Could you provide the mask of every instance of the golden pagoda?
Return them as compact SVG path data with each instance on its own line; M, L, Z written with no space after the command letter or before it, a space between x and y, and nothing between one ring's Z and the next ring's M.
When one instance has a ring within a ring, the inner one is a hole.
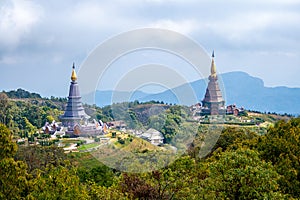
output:
M209 77L209 82L206 91L205 96L202 102L202 107L201 114L204 115L224 115L226 112L225 106L225 102L222 96L222 93L219 87L218 80L215 63L214 60L214 50L212 54L211 69L211 73Z

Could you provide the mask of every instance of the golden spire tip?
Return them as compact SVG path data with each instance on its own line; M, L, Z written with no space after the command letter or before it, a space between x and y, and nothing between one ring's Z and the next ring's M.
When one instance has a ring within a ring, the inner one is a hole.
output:
M72 69L73 67L72 72L71 79L74 83L77 79L77 76L75 70L75 64L73 61L73 65Z

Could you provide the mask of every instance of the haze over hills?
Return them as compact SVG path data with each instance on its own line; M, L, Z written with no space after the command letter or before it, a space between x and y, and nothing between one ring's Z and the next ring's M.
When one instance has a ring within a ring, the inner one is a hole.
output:
M223 95L226 101L226 105L235 104L238 106L251 110L255 110L263 112L268 112L285 113L299 115L300 113L300 105L299 101L300 97L300 88L276 87L265 87L263 80L251 76L244 72L230 72L228 73L220 74L219 79L220 89L224 86L223 91ZM97 91L95 97L95 101L98 106L110 105L112 103L121 102L130 100L131 101L137 100L142 102L154 100L155 101L162 101L166 103L189 105L192 105L202 100L207 86L207 80L201 79L196 81L189 83L155 94L150 94L139 91L131 92L109 91Z

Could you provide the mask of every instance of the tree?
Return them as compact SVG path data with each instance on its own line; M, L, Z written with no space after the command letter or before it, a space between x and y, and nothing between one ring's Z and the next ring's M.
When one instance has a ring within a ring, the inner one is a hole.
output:
M27 166L23 162L14 160L13 157L17 150L17 146L11 139L11 134L9 129L1 123L0 125L0 199L20 199L22 195L26 192L28 185L28 180L27 182L28 175L26 170Z
M108 187L108 188L101 186L98 185L92 182L87 186L87 189L89 196L91 200L97 199L116 200L126 200L130 199L126 193L122 193L116 186Z
M249 129L232 127L228 127L223 130L217 142L212 151L216 150L218 148L222 148L223 151L227 150L228 147L233 144L238 143L242 141L249 140L254 138L258 136L256 133L250 131Z
M0 125L0 160L4 159L5 158L12 158L15 154L17 151L17 147L16 143L12 142L12 136L10 131L5 125L1 124Z
M39 173L34 181L33 188L32 192L30 193L30 197L36 199L88 199L89 197L85 185L81 184L74 168L68 169L67 167L59 166L54 168L50 167L51 168L46 169L46 173Z
M178 131L180 123L181 123L181 117L177 115L173 114L167 114L167 116L165 120L165 123L161 130L161 131L164 136L166 144L167 143L171 143L173 138L175 137Z
M126 173L122 174L119 184L119 187L122 192L127 194L133 199L193 199L197 191L199 184L205 176L203 176L203 171L198 168L194 160L187 156L178 159L173 163L169 166L162 169L147 173L139 174L130 174Z
M67 161L66 158L66 154L65 154L63 149L58 147L52 146L48 147L42 146L20 146L15 157L17 161L18 160L25 162L28 166L28 171L31 172L38 169L41 170L45 170L47 166L49 167L50 165L54 167L63 166L65 166Z
M29 136L30 136L36 132L36 127L31 124L29 120L25 117L23 117L24 123L24 128L25 130L28 135Z
M0 160L0 199L21 199L22 196L27 196L26 191L28 191L28 187L29 185L28 180L29 176L26 169L28 167L24 163L20 161L16 161L12 158L5 158Z
M279 187L278 180L280 179L280 175L275 170L271 164L260 160L258 152L250 149L239 149L233 152L227 151L222 153L216 152L208 161L207 167L209 171L209 176L205 181L205 186L203 189L201 198L206 199L206 198L213 199L266 199L283 198L283 195L279 191Z
M149 183L148 183L137 175L138 174L130 174L124 173L122 176L122 178L119 184L120 185L120 189L122 193L128 193L132 200L133 199L159 199L157 198L159 195L157 189Z
M300 197L300 161L299 157L300 153L300 118L295 118L287 122L281 121L277 122L273 127L269 128L268 133L264 136L260 137L257 141L255 148L259 151L262 159L272 162L277 172L282 175L279 181L280 186L285 193L293 195L293 197L298 198Z
M79 168L78 171L78 175L80 179L81 182L93 182L100 186L104 186L108 187L112 185L113 184L114 176L113 171L108 167L104 165L100 165L91 169L83 168Z
M54 117L51 115L47 115L46 120L51 123L53 120L54 122Z
M157 130L162 130L160 129L164 126L165 122L165 116L163 115L153 115L149 117L148 121L149 125L148 126L149 128L153 128Z
M41 98L41 96L39 94L35 93L31 93L27 91L26 91L23 89L20 88L15 91L13 90L5 93L11 98Z
M1 92L0 95L0 123L4 123L3 124L7 125L8 118L9 104L8 96L5 93Z

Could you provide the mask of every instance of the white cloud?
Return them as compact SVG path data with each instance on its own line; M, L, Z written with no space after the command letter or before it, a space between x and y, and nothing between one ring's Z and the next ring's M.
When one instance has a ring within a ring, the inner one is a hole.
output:
M153 27L172 30L189 36L209 50L215 49L217 53L218 65L224 71L231 69L237 69L269 75L263 65L273 65L274 71L299 66L300 26L300 0L248 0L244 1L232 0L227 1L195 0L116 0L112 1L86 0L66 0L62 1L36 0L0 0L0 67L9 66L14 66L22 68L32 66L34 75L39 77L38 70L47 66L53 67L54 71L69 70L63 67L74 61L81 62L92 49L104 40L122 32L138 28ZM10 67L6 67L7 73L15 73ZM283 74L281 80L290 80L288 76ZM254 66L249 69L240 67L245 66ZM246 56L240 56L236 60L236 55L244 55L246 51ZM4 78L4 73L0 73L0 79ZM263 56L258 53L264 53L268 54ZM11 83L19 82L12 79ZM279 81L274 79L275 84ZM62 74L60 79L64 80ZM278 58L275 63L274 58Z
M273 20L273 16L267 13L254 13L250 12L252 13L238 13L234 15L227 18L221 19L218 21L206 23L205 26L212 30L216 34L226 38L231 41L235 40L240 41L247 39L247 37L251 36L251 34L256 34L263 29L264 29L269 25L271 24Z
M146 2L153 3L163 4L163 3L165 4L169 3L167 4L172 3L183 3L185 4L191 2L196 2L196 0L184 0L186 1L180 0L145 0Z
M82 37L86 35L91 36L95 38L105 33L115 34L121 31L125 31L136 28L144 22L138 18L135 18L129 15L128 9L130 8L130 5L136 5L135 3L131 2L118 1L118 0L111 2L109 1L105 2L93 0L88 1L79 1L70 6L67 10L64 9L60 10L58 16L60 21L58 23L63 26L67 26L69 30L65 31L64 27L61 28L66 32L71 31L73 31L74 35L78 35L82 34Z
M196 30L197 30L198 27L196 22L193 20L178 20L176 21L168 19L162 19L164 20L159 20L153 23L150 23L149 26L154 28L158 28L167 29L178 32L184 34L189 34Z
M273 11L251 11L249 12L236 12L229 16L221 18L210 20L202 21L198 21L198 28L201 32L212 33L212 36L228 42L232 44L241 45L245 44L249 45L253 47L259 48L259 44L271 45L276 38L276 43L282 42L286 42L286 39L293 39L287 35L297 34L298 28L294 25L299 25L300 19L300 13L281 11L283 12ZM293 32L289 32L288 30L293 30Z
M86 26L94 27L98 27L102 25L104 22L108 21L107 18L107 9L102 5L96 2L90 1L92 2L86 1L82 1L84 2L80 2L73 7L68 13L66 16L68 16L67 19L68 19L74 23L78 24L77 25L85 27Z
M11 47L16 47L24 35L30 32L33 27L39 20L42 15L41 7L37 5L30 1L23 1L13 0L5 3L4 2L0 8L0 44Z
M0 63L3 64L7 65L16 64L17 63L19 58L12 56L5 56L0 59Z

